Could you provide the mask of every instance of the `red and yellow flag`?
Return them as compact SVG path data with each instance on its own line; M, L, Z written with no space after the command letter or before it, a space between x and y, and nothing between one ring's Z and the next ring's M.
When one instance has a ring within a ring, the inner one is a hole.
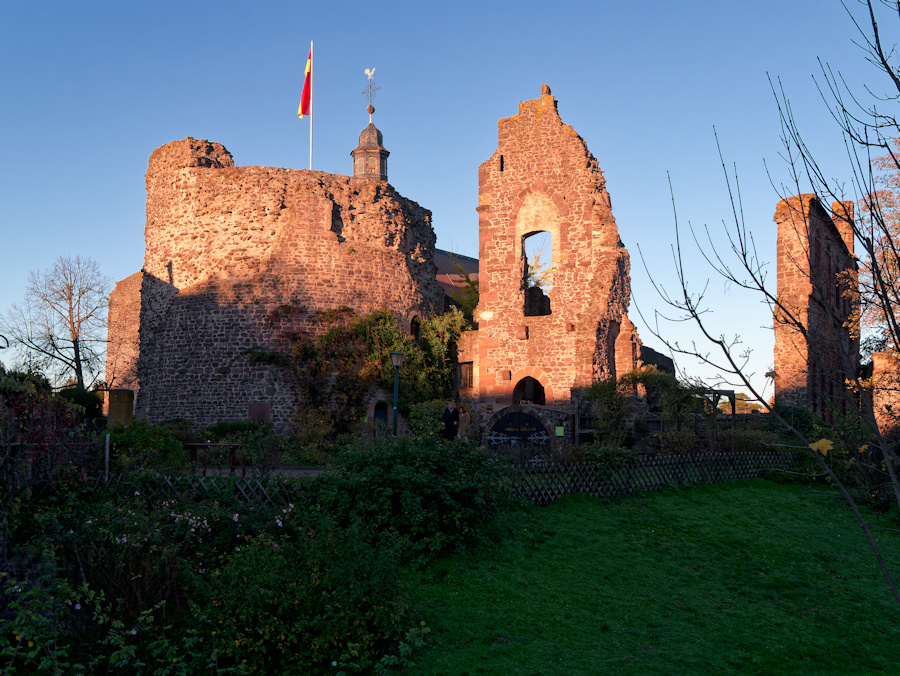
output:
M307 115L311 115L311 99L312 77L312 49L311 47L305 70L305 79L298 111L298 117L302 118Z

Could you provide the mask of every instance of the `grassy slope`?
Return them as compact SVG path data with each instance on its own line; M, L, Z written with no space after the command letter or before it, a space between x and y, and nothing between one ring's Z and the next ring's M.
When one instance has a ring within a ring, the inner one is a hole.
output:
M900 613L850 512L830 496L808 491L805 487L758 481L747 481L653 494L610 503L576 496L551 507L516 512L502 516L499 545L437 563L415 577L408 590L433 634L432 647L417 655L414 674L551 674L764 672L769 673L900 673ZM900 534L876 530L888 567L900 575ZM897 527L884 518L879 524Z

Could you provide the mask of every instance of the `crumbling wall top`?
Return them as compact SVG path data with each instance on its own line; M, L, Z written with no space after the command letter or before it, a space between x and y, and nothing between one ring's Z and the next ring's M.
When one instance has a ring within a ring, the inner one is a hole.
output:
M192 167L220 168L233 167L234 163L232 156L222 144L202 139L188 137L183 140L170 142L154 150L150 157L147 175L148 188L151 175Z

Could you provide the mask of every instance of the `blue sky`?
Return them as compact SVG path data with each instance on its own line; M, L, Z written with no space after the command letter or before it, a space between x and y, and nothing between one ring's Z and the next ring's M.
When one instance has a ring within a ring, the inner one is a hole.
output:
M605 172L621 237L632 254L633 294L645 317L662 307L640 260L638 246L656 280L672 288L671 246L674 234L668 175L671 179L682 224L715 226L731 214L712 130L715 125L728 163L738 165L746 217L765 257L773 261L775 230L772 218L777 200L764 161L777 183L787 176L779 157L779 122L767 74L782 79L810 143L833 176L847 176L841 140L811 80L823 58L856 84L875 77L852 42L854 28L838 0L760 0L750 3L712 1L576 2L252 2L16 2L0 0L0 312L22 296L28 271L48 267L58 255L80 254L94 257L114 281L142 267L146 166L153 148L188 135L224 143L238 164L308 168L308 123L295 116L309 41L316 40L315 169L349 174L350 154L366 121L365 68L376 68L375 122L385 135L391 182L399 192L432 210L439 247L477 257L477 167L495 150L497 119L516 114L519 101L539 97L542 82L551 85L563 120L579 131ZM709 287L714 333L738 333L754 351L752 368L760 377L772 364L771 318L766 308L713 278ZM699 286L711 275L693 252L688 263ZM647 345L660 349L633 306L630 313ZM665 333L684 341L696 334L676 325ZM689 374L708 376L708 371L684 361Z

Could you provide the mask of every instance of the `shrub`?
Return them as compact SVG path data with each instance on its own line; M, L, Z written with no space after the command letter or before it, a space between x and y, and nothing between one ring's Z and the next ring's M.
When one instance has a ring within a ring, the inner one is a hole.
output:
M235 547L204 584L194 612L197 619L216 631L221 645L222 663L240 664L252 672L278 674L335 674L333 664L352 648L357 669L368 674L381 657L396 650L400 640L413 624L411 613L400 597L393 559L388 550L367 544L359 527L339 528L324 516L307 521L303 536L293 541L260 537Z
M84 418L92 420L103 418L103 392L91 391L83 388L73 387L72 388L64 389L59 392L59 396L72 404L81 407Z
M821 430L825 425L821 418L810 410L802 407L777 404L773 407L773 411L805 436L809 437L815 434L817 430ZM785 432L787 443L796 443L796 438L790 433Z
M298 462L309 464L326 464L327 454L332 445L330 439L335 430L335 426L331 412L319 407L311 407L296 411L292 417L290 422L295 442L291 451L292 459Z
M143 419L139 419L128 425L116 425L109 429L111 440L111 461L115 461L116 469L127 470L156 468L173 471L184 468L187 462L187 455L183 445L177 438L172 428L167 425L153 425Z
M249 435L257 434L263 424L257 420L245 419L247 420L223 421L219 421L213 425L203 429L196 434L198 438L208 442L215 443L225 442L236 439L241 439Z
M625 422L625 416L628 406L628 395L624 386L614 379L598 381L591 385L587 393L589 398L594 402L595 418L594 424L596 429L603 430L596 435L600 443L609 446L622 446L629 438L629 431Z
M635 454L627 448L613 447L600 444L590 444L578 447L574 454L576 459L594 463L598 478L610 478L634 462Z
M336 472L318 478L309 496L344 527L359 521L376 540L394 540L400 545L402 557L422 562L441 553L478 540L499 509L499 498L496 487L497 460L478 449L457 443L445 443L432 439L378 439L359 449L345 451L336 458Z
M13 530L29 520L24 516L34 503L80 486L103 458L94 438L82 423L73 405L51 393L45 378L33 373L7 372L0 364L0 566L5 565L8 546L7 529Z
M293 454L291 440L274 432L273 427L270 422L255 420L239 420L237 421L221 421L198 432L197 436L206 442L225 444L240 444L244 448L212 448L207 451L211 464L224 464L230 462L232 452L239 463L242 452L252 472L258 476L269 476Z
M771 449L773 445L782 443L782 437L774 431L749 427L741 425L732 428L727 428L710 435L707 444L708 450L719 451L738 451L763 452Z
M54 495L32 504L16 533L20 551L45 552L49 574L40 586L10 583L8 595L0 588L0 652L22 673L299 673L382 673L390 666L402 666L426 630L416 627L397 585L395 565L400 538L378 538L371 523L336 522L312 499L287 505L239 504L231 480L220 491L204 492L201 498L184 489L178 498L157 503L162 476L141 472L107 488Z
M413 434L418 437L436 439L441 438L443 433L442 416L447 406L447 399L436 399L411 405L408 421Z

